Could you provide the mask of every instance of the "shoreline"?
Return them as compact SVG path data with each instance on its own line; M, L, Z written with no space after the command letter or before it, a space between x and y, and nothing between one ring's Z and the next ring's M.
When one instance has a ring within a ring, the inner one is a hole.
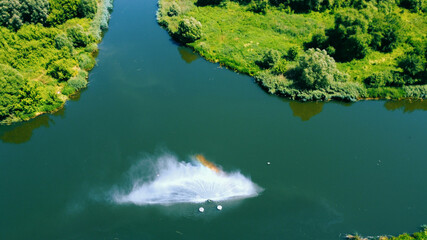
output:
M386 85L379 87L369 87L364 84L365 79L360 80L360 76L349 76L351 80L341 81L334 81L330 86L323 88L303 88L296 83L295 74L299 59L289 60L282 60L287 63L286 70L279 69L279 74L274 68L270 69L257 66L263 50L267 49L268 41L274 46L275 39L280 39L281 35L274 32L263 32L262 28L254 27L250 30L238 25L243 23L247 25L251 24L250 20L255 24L273 25L279 23L273 22L275 17L281 17L288 21L295 19L299 21L310 21L311 13L301 14L288 14L269 8L265 15L250 13L245 7L230 1L223 1L219 4L205 5L198 4L199 1L189 0L181 0L177 2L169 0L158 0L157 20L158 24L167 31L173 40L192 49L195 53L212 63L218 63L220 67L224 67L237 73L251 76L256 83L266 92L284 98L303 102L310 101L319 101L326 102L332 100L348 102L354 102L362 100L423 100L427 98L427 84L403 85L399 87ZM292 46L298 50L297 55L305 54L301 46L312 36L306 32L306 40L287 38L288 43L281 43L273 50L280 50L281 55L286 54L283 46ZM194 24L199 24L200 33L198 37L191 40L183 39L182 35L194 34L194 30L190 30L189 33L182 32L179 25L191 18ZM336 62L337 69L342 70L346 65L352 64L357 67L370 65L379 65L369 63L380 60L367 58L353 62ZM333 23L332 17L328 17L328 23L323 23L317 19L325 18L328 14L316 12L313 17L314 25L319 24L318 28L328 29ZM396 54L402 54L402 49L383 55L396 61ZM261 39L259 35L272 33L271 39ZM374 58L375 52L367 57ZM285 24L284 29L293 26ZM216 12L209 16L209 11ZM232 17L227 17L228 11ZM232 25L230 19L235 20ZM296 41L300 41L298 47ZM259 34L256 30L262 31ZM385 65L388 69L391 66ZM367 75L368 71L363 71ZM343 74L348 74L345 70Z
M15 123L28 121L44 114L52 114L64 108L67 102L75 95L80 94L81 90L86 88L89 80L89 73L96 65L96 58L99 52L98 46L103 39L103 35L106 33L113 8L113 0L100 0L98 4L96 12L90 21L89 26L86 26L88 37L89 33L93 37L94 41L82 49L75 50L76 58L82 55L88 56L90 58L86 62L87 66L81 66L79 61L73 68L77 73L66 81L55 79L57 82L54 86L56 90L54 91L56 95L56 105L54 109L50 109L46 111L38 111L30 113L23 117L19 117L12 114L0 121L0 125L11 125ZM67 84L68 80L79 77L84 79L84 85L77 88L73 88ZM63 24L55 28L63 29L65 24L66 25L72 24L68 22L75 22L80 23L78 18L72 18ZM38 79L28 78L28 84L37 84ZM40 108L40 102L35 102L34 106ZM46 77L46 71L39 76L42 77ZM43 30L48 30L52 27L43 27ZM21 75L18 71L17 74ZM87 48L90 48L88 52Z

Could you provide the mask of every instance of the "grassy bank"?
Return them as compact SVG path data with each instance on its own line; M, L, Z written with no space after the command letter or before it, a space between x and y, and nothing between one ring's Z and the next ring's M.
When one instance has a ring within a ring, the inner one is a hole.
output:
M326 100L335 99L347 101L387 98L400 99L404 98L423 99L427 97L426 73L427 17L422 8L414 10L406 8L394 1L388 1L388 6L380 1L335 1L335 5L325 6L325 1L299 1L301 3L323 3L317 8L303 9L292 3L297 1L263 0L160 0L157 16L159 24L165 28L175 40L191 47L198 53L210 61L215 62L239 72L254 76L257 82L270 93L297 100ZM357 7L353 2L367 3ZM320 49L309 52L309 48Z
M346 235L346 239L361 240L427 240L427 226L423 226L421 230L418 232L411 234L409 234L405 233L398 236L384 236L368 237L364 237L357 235Z
M87 86L88 73L95 65L95 57L98 50L97 45L101 40L103 30L107 29L110 13L112 9L112 0L40 0L34 1L20 0L18 5L7 1L0 4L0 124L6 124L26 120L46 112L54 112L61 108L72 94Z

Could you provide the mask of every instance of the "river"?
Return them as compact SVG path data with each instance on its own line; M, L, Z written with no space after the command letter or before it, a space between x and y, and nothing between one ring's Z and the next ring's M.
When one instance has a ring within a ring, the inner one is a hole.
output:
M426 102L407 102L363 101L352 104L335 103L301 103L285 100L265 93L252 79L203 60L186 48L178 46L156 23L155 12L157 8L155 0L116 0L109 30L100 46L97 65L91 73L89 86L57 113L41 116L30 121L0 128L0 239L94 239L246 239L307 239L325 240L338 239L346 233L359 233L365 235L392 234L417 231L419 225L427 223L427 159L426 155L427 113ZM217 211L212 204L194 203L142 205L113 201L113 193L125 191L137 181L143 181L157 159L167 156L179 162L190 162L191 155L200 153L228 173L234 172L246 177L261 189L255 197L223 202L223 211ZM197 210L202 204L206 210L203 214Z

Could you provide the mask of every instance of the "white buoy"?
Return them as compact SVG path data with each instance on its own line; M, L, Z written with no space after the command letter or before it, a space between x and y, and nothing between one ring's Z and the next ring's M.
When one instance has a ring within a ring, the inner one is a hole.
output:
M217 210L221 211L222 210L222 206L220 205L218 205L217 208Z
M267 161L267 165L270 165L272 163L268 162Z
M198 211L203 213L204 211L204 209L205 208L201 207L198 209L200 210Z

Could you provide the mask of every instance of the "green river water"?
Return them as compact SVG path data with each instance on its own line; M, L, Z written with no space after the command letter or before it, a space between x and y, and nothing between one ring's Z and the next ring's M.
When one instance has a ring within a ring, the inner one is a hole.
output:
M43 115L28 122L0 127L0 240L43 239L121 239L140 240L185 239L223 240L252 239L317 239L321 240L338 239L346 233L358 232L364 235L393 234L416 231L420 225L427 223L427 159L426 155L427 113L427 102L407 102L363 101L353 104L331 103L298 103L268 95L247 76L240 75L199 58L188 49L178 46L156 22L155 13L157 8L155 0L116 0L109 30L100 46L98 64L90 74L90 83L87 89L66 104L65 108L55 114ZM115 193L128 191L135 182L148 180L153 164L166 155L186 163L194 153L201 153L228 173L238 171L263 189L257 197L221 202L224 207L222 211L216 211L214 203L187 203L167 205L140 205L129 203L121 204L114 201ZM207 211L200 213L196 210L203 205Z

